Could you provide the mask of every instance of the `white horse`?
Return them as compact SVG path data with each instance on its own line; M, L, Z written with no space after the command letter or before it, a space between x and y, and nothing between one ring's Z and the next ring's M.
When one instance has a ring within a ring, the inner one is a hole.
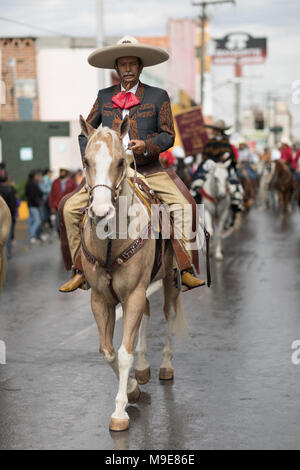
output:
M206 227L212 238L213 242L215 242L215 250L214 252L216 260L221 261L224 259L222 248L222 240L224 237L224 229L229 213L230 205L231 201L229 189L229 176L228 169L230 165L230 161L223 163L216 163L210 160L205 165L208 172L205 182L201 190L205 207L205 219Z
M271 207L274 208L278 206L278 197L276 193L275 189L271 184L272 180L275 170L275 162L268 164L264 163L262 167L261 172L259 188L258 197L259 195L260 210L264 210Z

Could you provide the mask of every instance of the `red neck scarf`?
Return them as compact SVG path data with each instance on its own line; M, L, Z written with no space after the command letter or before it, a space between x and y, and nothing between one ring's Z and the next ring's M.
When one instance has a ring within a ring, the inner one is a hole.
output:
M131 92L122 91L116 95L112 98L112 102L114 103L114 108L126 109L127 110L141 103L140 102L140 101L135 94Z

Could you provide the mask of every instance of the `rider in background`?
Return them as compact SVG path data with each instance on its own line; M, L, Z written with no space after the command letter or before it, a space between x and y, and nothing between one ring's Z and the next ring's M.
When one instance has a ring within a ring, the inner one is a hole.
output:
M211 160L217 163L229 161L230 159L229 175L231 202L231 207L234 215L233 220L236 221L236 216L242 212L244 207L243 201L244 195L244 191L239 179L236 166L237 162L234 149L230 142L229 137L226 133L232 126L227 126L223 120L219 120L210 125L205 125L205 127L211 130L211 136L208 141L203 150L202 159L203 159L193 177L192 194L204 185L208 171L207 170L206 161Z
M295 169L297 174L299 175L300 171L300 147L299 143L296 147L296 155L293 161L293 166Z
M267 146L265 149L264 147L264 152L261 154L260 159L263 162L267 164L269 164L271 161L271 153L269 148Z
M281 160L287 164L293 173L294 173L293 159L293 149L291 145L291 142L286 138L282 138L280 148L281 156Z

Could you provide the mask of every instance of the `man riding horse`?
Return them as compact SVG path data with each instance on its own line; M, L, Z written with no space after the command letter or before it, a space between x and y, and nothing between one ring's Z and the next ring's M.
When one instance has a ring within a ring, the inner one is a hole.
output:
M230 163L228 170L229 172L231 203L232 210L235 215L241 213L243 209L243 201L244 193L242 185L240 183L236 167L236 159L233 148L226 133L232 126L227 126L223 120L218 120L210 125L205 125L206 128L211 129L212 135L204 147L202 156L203 160L193 178L193 182L192 187L193 191L197 191L197 189L202 187L206 179L207 174L206 163L208 160L212 160L216 163L229 161Z
M175 137L174 126L169 97L166 91L146 85L140 82L140 76L144 67L153 66L168 60L169 55L162 49L139 43L135 38L127 36L119 41L117 45L105 47L92 53L88 60L91 65L100 68L115 69L121 81L120 85L110 87L99 91L97 98L87 120L90 125L96 129L101 125L118 131L124 117L128 114L130 121L130 130L123 140L124 149L134 156L137 164L137 169L146 179L147 183L157 195L163 204L168 205L170 213L174 213L174 221L176 221L176 213L180 212L181 228L182 235L180 253L176 253L177 263L181 271L182 285L188 290L205 285L205 282L195 277L193 267L193 254L191 250L189 233L193 232L195 224L194 216L196 212L195 207L187 189L175 173L163 170L159 162L159 155L173 146ZM63 200L60 207L62 237L66 235L68 247L66 245L66 240L62 240L63 248L68 249L72 259L74 277L61 288L60 292L71 292L83 286L85 281L83 273L80 253L81 241L79 226L82 215L82 209L88 205L89 199L89 192L83 183L78 191ZM87 139L82 133L79 137L80 148L84 167L86 166L85 154ZM182 231L182 210L187 205L191 206L190 215L185 211L184 227Z

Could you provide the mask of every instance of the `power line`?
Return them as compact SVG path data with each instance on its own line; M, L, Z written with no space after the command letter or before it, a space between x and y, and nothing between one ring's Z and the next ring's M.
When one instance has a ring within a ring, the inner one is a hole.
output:
M235 4L236 0L206 0L204 1L196 2L192 2L192 6L200 6L202 10L202 15L198 17L201 21L201 72L200 95L200 102L202 107L204 107L204 91L205 69L205 28L208 17L206 13L207 7L213 5L219 5L227 3Z
M27 27L37 30L49 33L54 34L58 36L69 38L74 38L74 36L47 29L33 25L16 20L11 19L3 17L0 16L0 20L3 21L12 23Z

